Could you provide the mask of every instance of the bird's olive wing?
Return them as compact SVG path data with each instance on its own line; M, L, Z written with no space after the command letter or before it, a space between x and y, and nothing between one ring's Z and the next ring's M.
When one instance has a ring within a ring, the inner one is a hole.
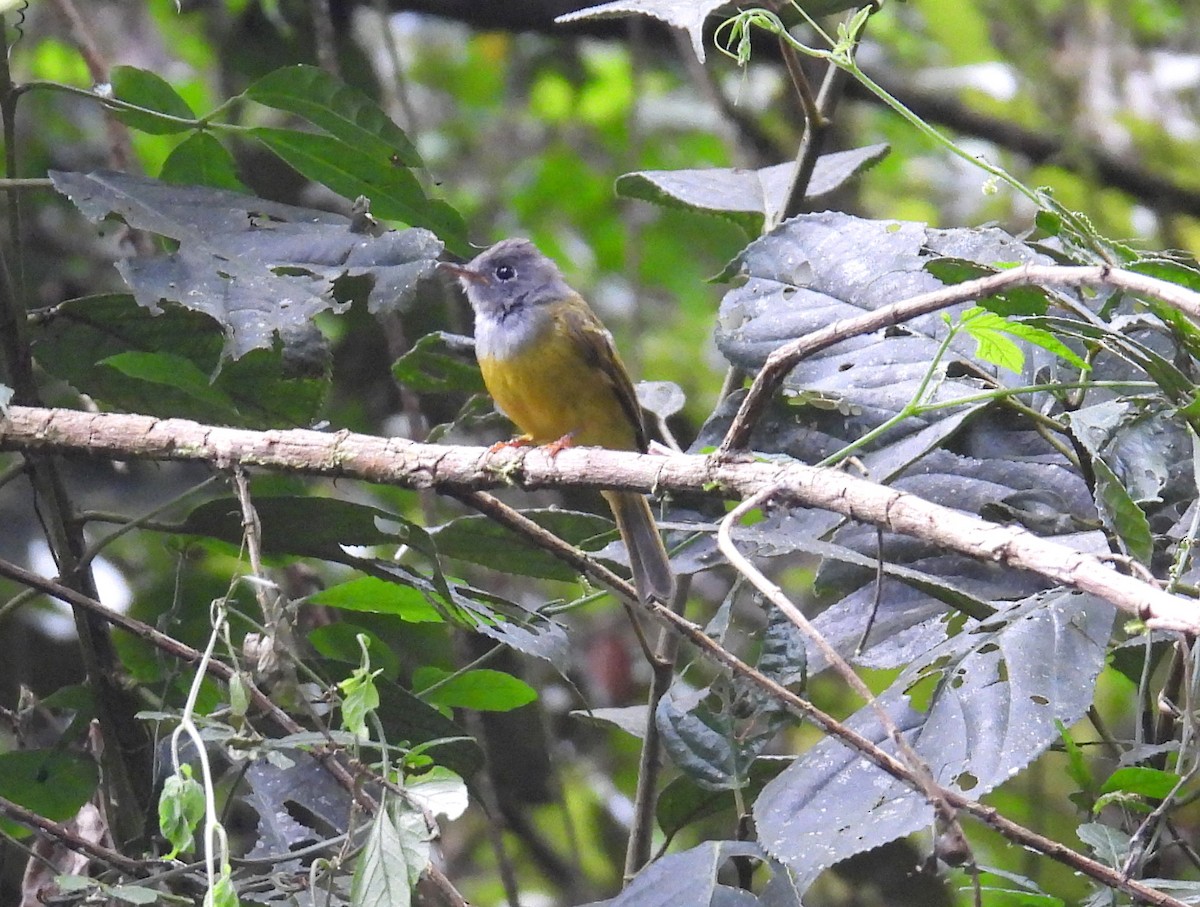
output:
M572 337L577 337L582 345L584 357L601 372L617 398L622 410L634 427L637 446L643 453L647 448L648 443L640 406L631 379L614 346L610 334L591 310L584 304L579 307L572 307L567 311L566 326Z

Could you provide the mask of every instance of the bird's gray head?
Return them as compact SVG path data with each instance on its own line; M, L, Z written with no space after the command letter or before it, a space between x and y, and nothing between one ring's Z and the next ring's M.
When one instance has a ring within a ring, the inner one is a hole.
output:
M506 239L490 247L464 266L441 264L442 268L457 276L465 289L468 299L478 316L501 321L534 307L562 300L573 292L566 283L556 264L542 253L528 239Z

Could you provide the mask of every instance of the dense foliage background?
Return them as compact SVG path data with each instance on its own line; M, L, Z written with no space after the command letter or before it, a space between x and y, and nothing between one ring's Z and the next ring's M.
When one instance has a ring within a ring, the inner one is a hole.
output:
M1025 265L1094 267L1087 280L1045 277L854 328L785 370L748 440L758 465L822 464L982 518L1098 556L1190 607L1196 595L1196 373L1200 230L1200 7L1190 0L811 2L759 11L701 0L628 0L590 17L572 0L457 2L39 0L1 4L8 63L0 78L6 159L0 405L143 414L253 430L311 428L483 447L512 433L487 400L470 353L470 309L433 266L506 236L526 235L557 261L610 327L666 447L701 455L718 446L773 349L923 294ZM732 542L767 575L731 560L714 535L741 490L712 480L666 495L660 509L697 637L684 641L652 616L623 609L604 586L510 529L475 491L325 478L222 456L198 435L191 463L130 448L126 457L52 455L0 425L0 903L35 903L39 892L128 903L422 903L879 904L1197 902L1194 635L1196 623L1160 621L1159 597L1117 618L1118 595L1080 582L1068 557L1038 574L970 556L987 529L886 531L774 490L738 513ZM596 494L569 489L496 493L559 537L621 570L623 553ZM86 603L96 600L141 622L113 631ZM883 748L846 746L847 727ZM804 634L802 610L832 650ZM860 686L831 663L853 661Z

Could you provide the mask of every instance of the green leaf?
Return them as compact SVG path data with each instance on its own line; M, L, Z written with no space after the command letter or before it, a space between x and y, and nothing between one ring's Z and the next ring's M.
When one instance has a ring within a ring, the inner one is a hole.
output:
M397 801L385 801L378 810L366 841L356 864L351 886L351 903L358 907L409 907L412 901L412 889L428 861L428 842L420 814L405 808Z
M107 895L128 903L138 905L155 904L159 899L160 892L146 886L130 885L118 885L107 889Z
M305 354L289 344L283 349L254 349L232 362L226 361L214 381L214 387L235 402L236 409L235 424L262 428L309 426L321 410L331 383L329 372L321 372L322 363L313 364L302 360Z
M1128 835L1113 827L1099 823L1085 823L1076 829L1077 836L1096 856L1102 862L1113 868L1121 867L1129 854L1130 840Z
M227 865L222 868L222 872L212 890L210 897L206 900L205 907L240 907L240 901L230 873L230 867Z
M485 389L480 371L471 354L467 353L448 343L448 339L456 336L440 331L435 331L421 337L413 347L393 364L392 373L398 382L416 391L441 393L448 392L482 393Z
M56 883L62 892L79 892L98 887L98 883L88 877L80 876L57 876Z
M380 696L375 684L375 678L381 672L356 669L353 673L338 684L343 696L341 706L343 727L362 741L370 738L366 722L367 717L378 709L380 702Z
M655 718L665 749L674 764L699 786L713 790L727 790L746 787L750 767L756 754L747 751L738 738L729 712L709 708L693 694L689 698L665 696L656 708Z
M160 796L158 808L160 832L172 846L172 850L163 859L174 859L180 852L190 852L193 848L194 834L205 815L206 808L203 788L192 776L191 765L183 764L179 772L166 779Z
M1135 794L1152 799L1164 799L1174 790L1180 779L1179 775L1175 773L1148 767L1128 766L1117 769L1105 782L1101 789L1101 793L1123 792Z
M983 360L999 366L1017 374L1021 373L1025 359L1024 353L1019 346L1007 336L1008 323L1001 317L977 307L963 314L962 326L976 341L976 355Z
M1135 367L1144 371L1149 378L1155 382L1173 403L1184 406L1196 398L1196 385L1171 361L1145 344L1122 332L1112 330L1105 326L1054 316L1032 319L1038 326L1042 326L1059 335L1074 337L1084 341L1102 344L1107 351L1120 357Z
M55 318L33 328L34 354L40 366L110 408L247 427L291 427L310 424L323 401L329 381L289 375L283 353L273 350L255 350L219 369L224 339L217 323L205 315L166 304L157 315L137 305L130 295L82 297L59 304ZM188 392L136 377L142 368L150 368L155 359L114 359L112 365L100 363L129 352L152 357L166 355L185 360L188 373L216 374L208 393L193 379Z
M251 700L242 672L234 672L228 682L229 704L231 714L238 720L244 719L248 713Z
M372 99L317 67L296 64L270 72L246 89L244 96L264 105L296 114L350 145L391 165L398 164L409 167L423 167L418 152L406 135Z
M792 757L764 756L754 760L750 767L749 784L739 799L731 790L713 790L699 785L686 775L677 776L663 789L656 803L656 818L662 831L671 837L691 824L713 815L728 815L731 821L736 821L736 807L739 800L745 802L754 799L765 784L776 776L792 762Z
M383 677L379 677L375 684L382 700L376 713L390 741L407 741L410 746L428 750L438 764L445 765L464 777L472 776L482 765L482 753L477 742L458 725L433 706L425 702L407 690ZM345 671L340 665L330 666L330 671Z
M469 806L469 792L466 784L458 774L442 766L433 765L428 771L423 771L418 775L407 778L405 784L406 796L413 802L436 816L442 816L451 821L460 817Z
M317 653L326 658L357 665L361 658L361 648L357 637L363 634L369 641L372 663L378 666L385 677L396 678L400 670L400 660L382 639L368 629L344 620L340 620L325 626L317 627L308 633L307 639Z
M481 711L503 712L518 708L538 699L536 691L522 680L504 672L482 669L455 674L432 667L424 667L415 671L413 679L414 692L423 700L437 706L452 708L465 708Z
M1001 316L1044 315L1049 305L1049 298L1045 290L1036 286L1014 286L978 300L980 306ZM952 285L999 273L997 269L959 258L951 257L939 257L925 263L925 269L944 284Z
M1095 782L1090 767L1087 762L1080 747L1072 737L1067 727L1060 721L1055 721L1068 757L1068 773L1071 778L1078 786L1081 793L1090 801L1094 799Z
M644 705L635 706L594 708L573 711L569 713L572 718L601 727L612 727L639 739L644 739L647 728L648 707Z
M1050 236L1058 236L1061 232L1063 228L1063 218L1057 213L1050 210L1043 209L1038 211L1035 217L1035 222L1038 228Z
M375 577L362 577L321 590L310 599L313 603L337 608L343 610L393 615L406 622L415 623L441 622L443 617L418 590L386 581Z
M1200 293L1200 269L1172 259L1158 258L1138 260L1127 265L1126 269L1143 275L1153 277Z
M466 228L461 216L445 202L428 198L411 172L403 166L379 159L335 136L257 126L249 132L302 175L321 183L349 200L363 195L370 200L372 213L380 218L428 228L456 253L470 255L472 250L466 239Z
M1147 566L1151 563L1154 548L1151 528L1145 513L1134 501L1116 475L1102 458L1094 456L1092 463L1096 478L1096 501L1102 519L1107 526L1115 532L1126 554Z
M31 749L0 753L0 795L37 814L54 821L64 821L74 816L95 792L99 780L95 761L82 754L55 749ZM0 831L22 839L31 832L22 825L0 818Z
M1083 371L1089 370L1087 363L1074 351L1049 331L1028 323L1004 317L978 306L965 312L962 317L963 325L969 334L978 341L977 354L984 359L1019 374L1024 361L1024 352L1007 337L1012 337L1030 344L1038 346L1056 355Z
M39 365L109 407L140 413L258 428L308 426L324 401L329 379L293 375L286 352L258 348L217 370L223 344L221 332L210 318L169 305L156 316L136 305L130 296L96 296L64 302L52 322L34 329L35 353Z
M1011 889L1006 889L989 886L981 886L981 891L987 893L983 902L992 907L1061 907L1064 903L1061 899L1050 895Z
M1040 347L1054 354L1083 371L1087 371L1091 368L1076 352L1066 345L1053 334L1036 326L1020 321L1007 320L1007 332L1018 339Z
M169 155L162 165L160 177L163 181L179 185L200 185L240 192L249 192L238 176L235 161L230 153L221 142L208 132L197 132L183 140Z
M1200 292L1200 269L1171 259L1147 259L1128 264L1128 270L1166 281L1196 292ZM1172 327L1177 339L1194 358L1200 358L1200 327L1183 311L1156 299L1145 297L1144 301L1148 309ZM1193 407L1200 406L1200 402L1192 400Z
M806 682L807 656L804 634L778 608L767 607L767 626L762 635L762 646L756 665L761 672L785 687L794 688L802 686Z
M399 517L379 509L339 499L295 496L260 496L255 496L254 503L262 528L262 543L267 554L287 553L321 557L331 556L343 545L399 544L406 540L407 530L423 534L420 527L406 525ZM166 528L173 532L213 537L234 544L240 544L244 532L240 508L234 498L220 498L197 505L181 523ZM387 522L398 524L398 528L390 532L382 525Z
M109 366L129 377L181 390L189 396L217 408L234 409L233 402L212 387L209 377L201 371L189 360L174 354L132 351L114 355L102 360L97 364Z
M153 72L129 66L114 67L110 76L115 98L145 108L150 112L133 111L113 108L112 112L117 119L131 127L150 134L171 134L189 131L195 128L194 123L181 123L155 114L155 112L176 118L195 120L196 116L188 104L165 79Z

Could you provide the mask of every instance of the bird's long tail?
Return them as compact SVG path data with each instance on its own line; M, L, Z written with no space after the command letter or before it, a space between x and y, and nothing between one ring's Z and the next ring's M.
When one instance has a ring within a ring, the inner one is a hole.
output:
M676 578L672 571L667 553L659 533L647 497L633 493L605 492L604 496L612 510L629 555L633 579L639 598L644 602L654 599L665 604L671 604L676 590Z

